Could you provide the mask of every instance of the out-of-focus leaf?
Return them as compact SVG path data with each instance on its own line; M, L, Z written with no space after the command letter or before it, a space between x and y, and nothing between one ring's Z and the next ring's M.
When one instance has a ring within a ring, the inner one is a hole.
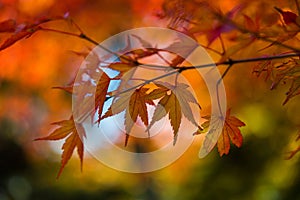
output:
M3 32L14 32L16 29L16 21L12 19L10 19L0 22L0 33Z
M298 95L300 95L300 76L296 79L292 80L292 82L288 92L286 94L286 98L284 102L283 101L283 105L284 105L292 98Z
M226 61L229 58L240 51L248 47L256 40L254 37L249 37L247 38L243 38L243 39L241 38L239 42L235 45L231 46L230 47L226 49L225 53L221 58L219 61L220 62Z
M260 77L262 73L266 73L265 80L266 81L270 79L270 76L271 78L273 73L274 67L274 66L271 60L267 60L269 61L264 61L260 62L254 66L253 71L254 75L255 73L257 77Z
M294 157L296 154L300 152L300 144L296 149L286 153L288 153L288 155L286 159L290 159ZM296 141L300 141L300 131L299 129L298 135L295 141L298 142Z
M4 21L0 23L0 32L15 32L9 37L8 37L0 47L0 51L5 49L9 47L20 40L24 38L28 38L29 37L37 31L43 29L39 26L41 25L48 22L56 20L65 20L69 17L66 15L63 16L45 17L38 19L33 23L25 24L16 24L16 23L13 19L9 19Z
M212 29L207 32L206 35L208 41L208 45L206 46L210 46L216 39L220 37L222 33L226 33L231 31L235 29L234 26L233 26L228 23L219 22L219 24ZM226 13L224 17L229 20L231 20L239 13L240 13L244 6L241 4L239 5L238 5L233 8L227 13ZM222 15L221 13L220 15Z
M255 32L259 31L260 26L259 25L258 20L258 16L255 21L249 17L250 16L244 14L243 16L244 18L244 25L246 29L252 31L250 32Z
M280 84L286 84L287 81L292 80L300 76L299 71L300 65L299 60L296 60L292 59L290 60L282 63L278 66L276 66L275 71L275 75L272 81L271 90L275 89Z
M133 65L130 63L117 62L115 63L111 63L108 67L108 68L118 71L122 73L124 73L130 70L134 67L136 66L134 65Z
M6 40L4 42L0 47L0 51L5 49L9 47L20 40L24 38L28 38L29 37L34 33L39 30L40 30L40 27L37 26L37 27L30 28L25 30L23 30L12 35Z
M290 84L289 89L286 93L286 98L283 103L284 106L291 98L292 98L298 95L300 95L300 60L298 59L290 59L287 61L283 62L265 61L260 63L254 67L253 72L256 73L258 77L263 73L266 73L266 77L265 80L271 80L272 82L270 89L272 90L277 88L280 84Z
M297 21L296 22L298 15L292 12L288 11L284 11L281 9L277 7L274 7L281 15L283 19L285 24L295 23L296 25Z

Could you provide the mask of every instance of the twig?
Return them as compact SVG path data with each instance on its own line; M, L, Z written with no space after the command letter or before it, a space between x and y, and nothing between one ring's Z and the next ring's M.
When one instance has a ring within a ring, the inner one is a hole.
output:
M128 58L122 55L120 55L112 51L101 45L96 41L89 37L85 34L81 32L80 34L73 33L71 32L63 31L55 29L40 27L40 30L44 31L60 33L61 34L77 37L78 37L87 41L99 47L109 53L119 58L121 58L129 62L133 63L134 61L135 65L137 65L139 64L138 61L135 61ZM81 30L80 28L79 30Z

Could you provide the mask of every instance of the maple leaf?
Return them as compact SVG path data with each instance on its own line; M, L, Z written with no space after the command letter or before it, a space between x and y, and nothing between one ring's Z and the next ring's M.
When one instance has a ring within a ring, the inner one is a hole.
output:
M28 38L33 34L38 31L43 29L40 25L41 25L48 22L56 20L65 20L68 18L68 14L63 16L55 16L50 18L48 17L44 17L37 20L33 23L29 24L19 24L17 25L15 21L11 19L9 19L0 23L0 32L14 32L9 38L5 40L3 44L0 47L0 51L7 48L24 38Z
M219 155L222 156L229 153L230 147L230 140L235 146L240 147L242 146L243 138L240 131L239 127L245 126L245 125L242 121L235 117L230 115L230 109L229 109L226 114L225 120L223 116L214 116L210 117L208 116L205 118L209 120L202 124L202 126L206 128L210 125L212 126L208 132L207 133L205 139L201 148L200 151L199 157L202 158L206 156L214 147L217 143L218 152L219 150ZM202 132L198 130L194 135L201 133ZM222 129L221 133L220 131L221 127Z
M247 15L243 14L244 20L244 25L246 29L252 31L250 32L254 32L254 33L259 31L260 27L258 14L256 17L255 21L252 19Z
M113 63L111 63L108 67L108 68L118 71L122 74L123 74L128 71L132 69L134 67L135 67L137 66L133 63L116 62L115 62Z
M11 36L6 40L4 42L0 47L0 51L9 47L18 41L24 38L28 38L29 37L34 33L39 30L40 30L40 27L38 26L34 26L36 27L31 27L23 30L14 34Z
M190 86L182 83L178 83L174 89L172 90L180 104L182 111L182 112L187 119L197 127L201 129L197 122L195 120L191 109L189 105L189 103L193 103L196 104L201 110L201 107L198 102L190 91L186 89Z
M218 144L218 149L220 156L224 155L225 154L227 155L229 153L230 147L230 139L235 146L240 147L242 146L243 138L240 131L239 127L245 126L245 125L242 121L237 118L233 116L230 116L230 110L228 110L226 115L224 127L221 135L218 141L217 146Z
M80 70L79 72L81 79L77 79L74 85L74 81L65 87L55 87L67 91L71 91L74 96L76 100L74 104L76 108L74 116L79 117L75 119L81 122L85 120L87 116L91 116L93 118L98 109L98 116L101 117L103 109L104 104L107 99L108 91L111 80L113 80L98 66L101 62L95 52L91 52L88 56L86 60L86 68Z
M104 104L107 98L106 97L106 96L109 86L111 80L109 76L106 73L102 72L99 80L96 87L95 100L95 112L98 108L98 112L99 118L100 118L102 114Z
M221 21L217 21L217 24L210 30L206 33L207 41L208 39L208 45L206 46L210 46L217 38L221 37L221 34L230 32L231 31L235 29L236 28L228 23L225 23ZM237 5L237 6L233 8L223 16L223 14L218 14L221 19L231 20L245 7L242 5Z
M271 90L275 89L281 83L285 84L288 80L294 79L299 76L299 70L300 64L299 60L291 59L290 61L284 62L277 66L276 66L275 70L274 74L275 73L274 77L272 81Z
M263 61L258 63L258 64L254 66L253 71L252 73L256 74L257 77L260 77L264 71L266 73L265 80L266 81L271 77L273 76L273 72L274 68L273 62L270 60L266 60L268 61Z
M169 117L172 128L173 128L174 140L173 144L175 144L176 143L177 135L180 125L181 121L181 109L180 104L175 95L172 91L170 95L169 95L166 93L162 99L159 102L155 110L153 115L152 120L148 128L149 129L155 122L160 120L161 119L166 115L169 114Z
M173 143L175 146L178 132L181 122L182 114L197 127L201 129L195 120L191 109L189 103L195 103L200 107L197 101L191 93L187 89L188 85L182 83L178 83L178 84L174 86L167 83L162 84L158 84L159 88L152 91L148 96L154 96L159 98L162 97L159 102L155 110L150 124L147 130L148 130L152 127L154 123L158 121L168 114L169 114L170 123L173 129L174 140ZM168 86L166 87L162 85Z
M299 26L299 24L297 24L297 21L298 15L292 12L288 11L284 11L281 9L277 7L274 7L281 15L284 21L284 23L288 25L289 24L293 23L298 25Z
M293 80L290 87L288 92L286 94L286 99L284 100L283 105L285 105L291 98L296 96L299 95L300 95L300 75L298 78Z
M288 61L284 62L276 63L273 61L265 61L255 66L253 72L257 74L257 78L258 77L264 72L266 73L266 77L265 80L271 79L272 83L270 88L271 90L275 89L281 84L285 84L289 83L290 85L289 89L286 93L286 98L283 103L284 106L291 98L292 98L300 94L300 60L298 59L289 59Z
M65 166L68 162L72 155L75 148L77 148L77 152L79 156L81 164L81 170L82 168L84 149L83 140L82 136L86 137L85 136L84 127L80 124L75 124L75 123L72 116L69 120L64 120L57 122L51 124L61 126L55 130L51 133L48 136L35 139L35 141L40 140L60 140L66 138L66 139L62 147L63 151L62 155L61 166L57 176L57 178L59 178ZM79 135L79 133L84 135Z
M126 92L118 96L119 98L114 102L113 103L105 114L100 119L99 117L98 124L102 120L106 118L120 113L125 110L125 122L124 120L125 129L126 133L125 146L127 145L130 132L134 124L137 120L138 116L139 116L146 127L148 126L148 117L147 104L152 105L154 105L153 99L154 101L155 96L149 96L146 92L150 89L148 88L144 88L143 87L136 89L133 93L131 92Z
M284 26L283 25L284 33L280 35L279 36L275 42L273 42L269 45L261 49L260 51L268 48L272 46L276 43L282 43L294 38L298 33L300 30L300 25L299 20L300 20L299 16L292 12L288 11L284 11L279 8L275 7L274 8L280 13L281 17L282 15Z

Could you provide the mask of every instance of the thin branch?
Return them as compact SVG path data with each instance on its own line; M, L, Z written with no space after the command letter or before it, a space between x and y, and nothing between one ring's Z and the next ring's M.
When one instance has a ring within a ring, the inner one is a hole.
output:
M79 34L74 33L65 31L63 31L55 29L40 27L40 30L45 31L58 33L71 36L78 37L87 41L97 46L107 52L119 58L121 58L129 62L134 63L136 64L134 65L139 65L138 61L132 60L122 55L120 55L112 51L101 45L96 41L89 37L83 33L82 32ZM80 28L79 30L81 30Z
M39 31L40 29L42 31L53 32L58 33L71 36L79 37L80 35L79 34L65 31L58 30L49 28L40 27Z
M282 59L285 58L296 57L300 56L300 52L296 52L298 53L283 54L272 56L256 57L244 59L240 59L234 60L230 59L226 61L221 62L211 63L201 65L193 66L172 66L156 65L144 63L140 63L140 65L156 68L163 68L180 69L180 73L182 71L194 69L198 69L211 67L223 65L237 64L242 63L254 62L268 60Z
M147 84L155 81L172 75L178 73L178 74L186 70L189 70L203 68L218 66L223 65L229 65L228 67L221 77L217 84L224 78L232 66L235 64L250 62L253 62L265 60L270 60L286 58L291 57L300 56L300 53L295 53L293 54L287 54L274 56L266 57L249 58L249 59L230 60L222 62L216 63L212 63L196 66L189 66L173 67L174 70L170 72L160 76L147 80L146 80L142 83L136 85L125 90L121 91L114 95L107 97L107 100L111 98L116 97L121 94L128 92L135 89L135 88L143 86Z

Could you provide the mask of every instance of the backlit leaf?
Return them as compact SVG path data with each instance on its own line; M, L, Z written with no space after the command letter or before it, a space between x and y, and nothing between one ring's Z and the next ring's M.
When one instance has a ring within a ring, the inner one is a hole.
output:
M130 70L134 67L136 66L132 65L132 63L126 63L118 62L116 63L112 63L107 67L114 70L119 71L122 73L124 73Z
M221 156L225 154L228 154L230 149L230 140L236 147L241 147L243 140L239 127L245 126L245 124L237 118L233 116L230 115L230 110L228 110L225 119L221 116L217 116L207 117L208 121L203 124L204 128L210 124L211 127L207 133L200 151L199 157L202 158L206 156L213 148L216 144L220 155ZM201 133L201 131L197 131L194 135Z
M150 124L148 130L152 127L154 123L158 121L168 114L169 116L170 123L173 129L174 139L174 145L176 142L177 136L180 125L181 124L182 112L186 118L197 127L201 128L200 127L195 120L189 103L194 103L200 107L197 101L191 93L187 89L188 85L179 82L176 86L171 85L167 83L163 83L160 88L152 91L149 95L150 96L156 95L156 97L162 97L159 102L155 110ZM166 87L162 85L168 86Z
M11 19L10 19L0 22L0 32L14 32L16 29L16 24L15 20Z
M285 24L296 23L296 18L297 20L298 15L292 12L288 11L284 11L281 9L277 7L274 7L281 15L283 19Z
M65 120L53 123L53 125L56 125L61 126L55 130L51 133L48 136L35 139L36 140L60 140L66 138L62 148L63 150L62 156L61 165L60 169L58 173L57 178L60 176L65 166L68 162L72 155L75 148L77 148L77 152L79 156L81 164L81 169L82 167L83 158L84 150L84 146L82 140L85 135L79 135L79 133L84 134L85 134L84 129L81 124L75 124L75 123L72 116L69 120Z
M230 110L228 110L226 115L225 122L222 133L218 140L217 147L218 145L218 149L220 156L221 156L225 154L227 155L229 153L230 147L230 140L235 146L240 147L242 146L243 138L240 129L238 128L246 125L242 122L242 121L235 117L230 115Z
M187 119L197 127L200 128L200 127L196 121L195 121L192 110L189 104L189 103L193 103L199 107L201 110L201 107L198 102L193 95L187 88L190 87L187 85L182 83L178 83L176 87L174 87L173 91L180 104L182 112Z
M178 100L173 92L170 93L172 94L169 94L165 93L165 95L159 102L155 110L150 124L148 129L156 122L158 121L168 114L169 114L169 117L170 123L173 129L174 139L174 144L176 143L177 135L180 126L182 114L181 113L181 108Z
M101 117L103 109L104 104L106 100L106 96L110 82L111 79L110 78L106 73L102 72L99 80L96 87L95 98L95 112L98 108L98 114L99 118Z
M18 41L24 38L28 38L29 37L38 30L40 29L39 27L36 27L32 28L18 32L12 35L6 40L4 42L0 47L0 51L9 47Z
M137 89L133 92L126 92L119 95L117 100L112 103L112 104L106 113L100 118L99 118L98 122L106 118L120 113L125 110L125 118L124 123L126 132L126 136L125 145L127 145L128 140L130 133L131 129L137 120L139 116L146 127L147 127L149 123L148 117L147 104L152 105L154 105L153 100L157 97L153 95L151 96L146 92L150 89L141 87Z
M56 20L65 20L68 18L65 16L57 16L53 17L47 17L41 18L35 21L34 23L30 24L19 24L17 25L14 20L11 19L0 22L0 32L14 32L9 38L5 40L3 44L0 47L0 51L9 47L20 40L24 38L28 38L29 37L34 33L42 29L40 26L41 25L48 22Z

